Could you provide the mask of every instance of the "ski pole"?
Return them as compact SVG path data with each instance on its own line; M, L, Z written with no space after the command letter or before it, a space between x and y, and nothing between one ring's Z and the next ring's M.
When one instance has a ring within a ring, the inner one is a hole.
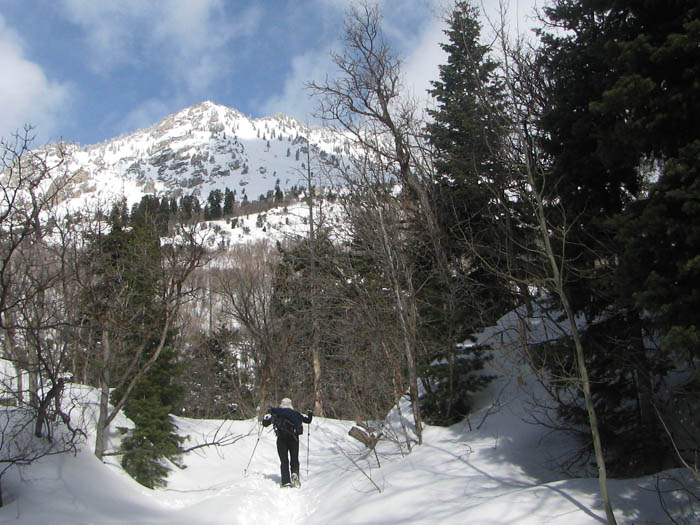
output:
M248 463L245 469L244 470L244 477L248 476L247 475L247 471L251 463L261 437L262 431L262 426L261 426L258 432L258 436L256 442L256 443L252 452Z
M306 473L308 479L309 473L309 459L310 439L310 433L311 423L308 424L307 441L307 456Z

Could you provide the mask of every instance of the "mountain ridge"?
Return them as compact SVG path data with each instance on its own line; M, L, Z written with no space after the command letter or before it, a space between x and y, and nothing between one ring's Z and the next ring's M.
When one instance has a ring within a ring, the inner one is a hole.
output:
M232 108L206 100L165 117L152 126L93 145L60 144L65 153L64 168L73 181L64 198L71 207L78 207L88 202L108 203L125 198L130 206L147 194L174 197L193 195L202 200L213 190L232 189L240 199L245 193L250 201L266 195L278 186L285 193L306 178L305 149L307 140L314 151L323 157L341 155L349 151L349 143L343 135L329 128L309 126L292 117L281 114L253 119ZM54 156L58 152L54 144Z

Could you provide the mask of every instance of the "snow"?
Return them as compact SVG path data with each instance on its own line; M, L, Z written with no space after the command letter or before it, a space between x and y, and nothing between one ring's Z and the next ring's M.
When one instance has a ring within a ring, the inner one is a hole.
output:
M81 147L74 144L63 144L66 155L60 171L73 176L73 183L66 189L64 205L73 211L100 205L108 207L124 198L130 207L146 194L165 195L197 195L202 202L212 190L235 190L239 204L245 192L252 201L274 189L277 181L285 193L294 186L304 187L306 154L297 155L308 139L316 151L331 155L347 146L347 137L327 128L308 126L290 117L282 115L252 119L231 108L206 101L169 116L151 127L98 144ZM54 163L58 162L55 146L48 146L48 152ZM319 163L312 154L313 165Z
M308 205L303 202L296 202L289 205L272 208L265 212L255 213L240 216L235 218L235 226L228 220L214 220L201 223L201 238L204 245L209 247L238 245L243 244L261 242L273 243L287 240L304 238L308 233L309 225L305 220L308 216ZM323 200L318 199L315 205L314 212L317 218L321 209L323 211L325 224L331 223L336 226L340 225L343 219L343 212L340 205ZM332 235L341 239L342 233L339 228L334 228ZM258 224L258 218L261 214L264 219Z
M409 453L390 438L379 440L376 457L347 434L354 422L315 417L300 439L301 489L281 489L279 467L273 430L262 428L255 419L240 421L198 420L176 417L181 435L188 435L187 447L225 438L226 446L198 448L183 457L184 469L175 468L168 478L168 488L150 490L136 483L122 470L114 456L102 463L91 454L92 438L75 457L69 454L47 457L25 468L10 470L2 479L5 506L0 509L0 523L47 524L270 524L402 524L441 523L581 525L605 521L597 478L568 478L557 471L554 459L574 445L567 436L524 422L528 406L524 389L536 394L536 382L517 374L513 352L519 319L514 314L503 319L500 327L485 331L480 340L500 341L494 366L505 373L477 398L474 413L467 419L449 428L426 426L423 443ZM668 523L655 485L672 476L682 479L686 474L680 470L637 479L611 480L609 486L618 523ZM671 493L665 494L665 503L680 523L692 523L691 510ZM396 408L386 417L387 435L400 427ZM95 403L86 387L80 387L88 409ZM403 415L409 414L408 402L402 401ZM538 324L531 334L546 333ZM122 417L115 426L129 423Z

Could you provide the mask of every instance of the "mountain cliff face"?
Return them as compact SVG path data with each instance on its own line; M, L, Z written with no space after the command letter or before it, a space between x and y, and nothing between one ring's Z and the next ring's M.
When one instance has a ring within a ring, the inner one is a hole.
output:
M211 190L230 188L240 200L244 194L252 201L274 189L277 184L284 192L292 187L304 185L307 139L321 156L341 155L348 152L348 143L338 134L327 128L309 127L291 117L280 115L253 120L230 108L207 101L185 109L164 119L150 128L119 137L100 144L88 146L67 145L65 167L75 182L65 196L72 207L91 202L105 203L124 198L131 204L146 194L167 195L171 196L194 195L204 201Z

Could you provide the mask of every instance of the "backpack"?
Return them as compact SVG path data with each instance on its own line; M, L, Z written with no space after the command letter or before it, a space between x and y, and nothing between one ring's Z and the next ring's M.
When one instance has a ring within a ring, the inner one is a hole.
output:
M280 432L288 434L296 437L303 434L303 427L300 415L292 409L284 408L272 408L270 411L272 418L272 422L275 430L278 436Z

